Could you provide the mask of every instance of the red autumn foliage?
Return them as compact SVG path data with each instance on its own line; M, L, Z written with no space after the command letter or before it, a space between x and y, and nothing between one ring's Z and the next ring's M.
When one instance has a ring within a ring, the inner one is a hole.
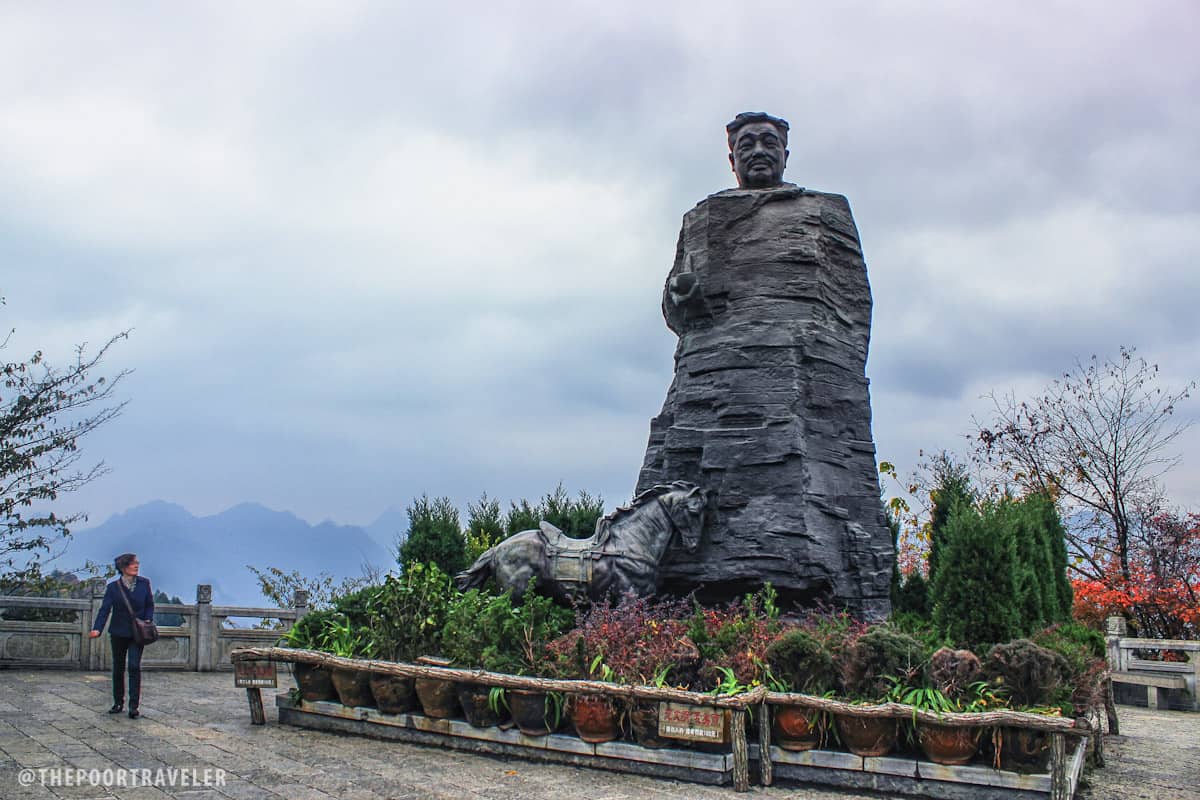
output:
M1148 518L1131 539L1129 577L1123 575L1115 558L1108 564L1101 579L1074 579L1075 616L1082 622L1099 628L1107 615L1120 614L1130 619L1141 636L1172 639L1192 639L1200 637L1200 513L1179 514L1167 512Z

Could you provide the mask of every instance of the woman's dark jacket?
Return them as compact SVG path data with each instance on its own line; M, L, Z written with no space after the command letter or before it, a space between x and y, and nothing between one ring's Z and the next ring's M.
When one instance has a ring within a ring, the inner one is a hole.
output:
M132 622L126 605L119 593L124 593L128 598L136 616L143 620L152 621L154 613L154 601L150 582L146 577L138 576L134 588L130 591L126 590L120 577L107 585L103 601L92 629L102 632L111 610L112 618L109 630L110 634L129 638L133 637Z

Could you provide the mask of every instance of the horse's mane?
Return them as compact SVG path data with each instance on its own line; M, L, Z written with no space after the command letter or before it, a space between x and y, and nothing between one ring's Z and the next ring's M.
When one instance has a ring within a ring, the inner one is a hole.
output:
M598 525L601 531L610 524L636 511L646 500L657 498L672 491L681 490L689 490L695 486L685 481L674 481L669 484L662 484L656 485L640 493L633 498L628 505L619 506L611 513L603 517Z

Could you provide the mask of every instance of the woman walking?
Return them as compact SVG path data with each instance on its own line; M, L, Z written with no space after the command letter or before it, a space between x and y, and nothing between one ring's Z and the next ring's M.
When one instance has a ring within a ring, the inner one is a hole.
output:
M153 621L154 607L153 594L149 580L138 575L139 563L136 554L126 553L117 557L114 562L119 574L117 579L108 584L101 606L90 634L91 638L99 637L111 611L112 619L109 628L112 655L113 705L109 711L110 715L120 713L125 705L125 674L128 670L128 715L132 720L139 717L141 674L140 669L143 647L134 640L133 619Z

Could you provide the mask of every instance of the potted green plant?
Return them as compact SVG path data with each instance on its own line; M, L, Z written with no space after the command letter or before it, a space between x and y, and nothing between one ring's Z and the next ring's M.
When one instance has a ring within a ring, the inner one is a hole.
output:
M344 614L335 612L327 625L322 649L334 655L345 658L370 657L372 646L363 630L355 628ZM351 707L374 707L375 701L370 689L370 672L362 669L334 668L332 672L332 682L342 704Z
M335 613L331 610L315 610L296 621L293 625L280 639L280 644L285 647L306 650L322 650L326 627ZM297 662L293 662L292 669L302 700L313 702L337 699L337 693L333 685L331 672L323 667Z
M456 666L517 675L527 675L534 671L541 660L545 644L563 631L572 617L570 612L556 605L552 599L527 591L519 604L514 603L510 591L496 596L470 589L453 604L443 631L443 650ZM482 727L498 724L508 714L508 693L473 684L459 684L459 698L469 723ZM550 710L545 704L553 701L546 697L523 696L518 702L528 731L543 735ZM539 710L543 725L532 724L530 705Z
M766 649L766 658L769 670L769 684L774 691L821 696L826 696L836 688L837 675L832 655L824 643L809 631L797 628L785 632ZM828 715L816 710L793 704L781 704L772 707L772 723L773 739L783 749L802 751L819 747L823 744L828 728Z
M456 593L449 577L435 565L414 562L407 565L400 576L388 576L375 594L367 615L367 627L376 657L396 662L415 663L421 656L433 656L441 652L441 633L452 601ZM416 681L412 678L385 673L373 673L370 679L370 688L382 713L398 714L413 710L417 704ZM436 711L440 710L432 700L437 694L435 685L425 682L425 691Z
M1009 704L1015 709L1035 713L1058 715L1071 707L1070 665L1064 657L1027 639L1018 640L993 646L984 662L983 673L992 688L1006 697ZM998 730L999 763L1006 768L1018 771L1043 769L1049 754L1049 737L1041 731L1006 725Z
M936 714L989 710L997 705L998 701L981 679L981 661L973 652L942 647L933 653L926 669L926 686L911 689L902 698L904 703ZM951 726L919 720L915 722L915 733L918 745L930 760L943 765L959 765L967 763L978 751L984 728L976 726Z
M895 696L896 686L910 686L921 669L923 648L918 640L889 625L873 626L845 644L837 659L842 691L853 702L876 703ZM899 731L899 720L891 717L843 714L835 714L835 724L840 740L852 753L862 756L882 756L890 752L895 746Z

